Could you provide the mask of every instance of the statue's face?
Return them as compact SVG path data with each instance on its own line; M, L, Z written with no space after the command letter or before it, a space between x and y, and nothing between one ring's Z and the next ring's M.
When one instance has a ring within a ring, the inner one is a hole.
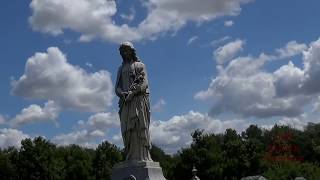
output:
M124 46L120 49L120 53L124 60L128 60L127 61L132 59L132 54L133 56L132 49L130 47Z

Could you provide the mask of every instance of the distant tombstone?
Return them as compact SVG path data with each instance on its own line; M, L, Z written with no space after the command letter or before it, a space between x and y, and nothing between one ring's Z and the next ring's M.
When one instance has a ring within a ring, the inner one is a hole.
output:
M196 176L197 170L194 165L192 170L193 178L192 176L191 180L199 180L201 179Z
M295 180L306 180L306 178L302 177L296 177Z
M250 176L241 178L241 180L267 180L265 177L261 176L257 175L259 176Z

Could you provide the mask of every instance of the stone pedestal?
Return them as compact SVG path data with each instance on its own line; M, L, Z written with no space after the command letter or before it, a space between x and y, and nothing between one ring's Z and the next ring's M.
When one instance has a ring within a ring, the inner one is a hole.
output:
M111 180L134 180L134 178L137 180L165 180L162 170L158 162L146 161L127 161L116 164L112 170L112 173Z

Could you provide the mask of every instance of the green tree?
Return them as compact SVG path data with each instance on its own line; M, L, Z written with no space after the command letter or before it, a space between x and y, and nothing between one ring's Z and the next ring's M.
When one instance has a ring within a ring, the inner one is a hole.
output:
M223 142L222 149L223 147L224 167L224 177L228 178L229 179L239 179L245 175L246 173L246 169L248 168L249 164L246 154L246 147L240 135L238 135L236 131L231 129L227 129L223 137Z
M63 157L64 165L61 174L64 180L65 179L71 180L84 179L82 180L94 179L92 167L93 153L91 153L93 150L86 149L81 147L77 145L69 145L71 146L61 147L59 149L59 155L62 159Z
M0 148L0 179L12 180L13 179L18 179L17 169L16 165L14 164L18 158L18 153L17 149L13 147L9 147L9 148L2 150Z
M247 139L245 140L252 139L256 139L262 141L263 137L263 130L262 130L256 125L250 125L245 131L240 134L242 134L242 138Z
M169 155L166 154L161 148L156 146L157 145L152 145L152 147L150 153L153 161L159 162L162 168L164 175L167 179L173 177L173 168L174 168L176 164L175 163L175 159Z
M30 139L26 139L21 141L21 148L19 154L19 160L17 163L18 168L18 172L20 175L22 179L53 179L55 173L53 163L55 159L54 155L55 145L53 144L41 137L36 137L33 141Z
M242 133L242 137L244 141L245 148L246 162L246 167L247 169L245 175L248 176L257 175L262 173L265 167L264 168L262 160L263 156L263 153L266 147L263 142L263 135L264 133L262 129L261 129L256 125L251 125L243 132Z
M99 145L95 152L95 156L93 162L94 173L97 180L104 179L108 180L111 178L111 174L112 168L115 164L119 162L123 159L120 149L106 141L103 142L103 143Z
M317 166L311 163L305 163L293 162L287 161L289 162L283 162L279 164L270 166L267 171L263 174L267 179L272 180L284 180L293 179L296 177L304 177L309 180L318 180L320 176L320 170L319 166Z
M172 179L178 180L183 179L190 179L192 176L191 171L194 165L198 170L198 175L200 179L212 180L215 179L221 179L223 176L223 168L224 164L221 146L222 140L222 135L217 135L205 133L203 130L196 130L192 135L193 141L190 148L183 149L178 153L176 158L177 164L174 170L174 176Z
M320 164L320 123L317 124L313 123L308 123L308 124L305 129L304 133L305 137L304 139L308 141L304 141L306 145L303 148L306 161L307 160L315 163Z

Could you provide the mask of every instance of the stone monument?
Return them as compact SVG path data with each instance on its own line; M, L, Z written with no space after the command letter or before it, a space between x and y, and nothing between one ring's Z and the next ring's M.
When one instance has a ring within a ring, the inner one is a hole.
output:
M302 177L297 177L293 180L306 180L306 178Z
M192 170L193 178L192 176L191 180L200 180L199 176L198 178L196 174L197 174L197 170L194 165Z
M264 177L259 175L255 176L250 176L241 178L241 180L268 180Z
M150 155L151 144L149 131L150 119L149 89L147 73L145 66L136 55L136 50L131 42L125 42L120 45L119 51L123 61L121 66L119 67L115 86L115 92L119 99L119 114L121 126L121 130L124 146L124 150L126 158L124 162L119 163L115 165L112 171L112 180L129 180L133 179L142 180L165 180L160 166L158 162L153 162Z

